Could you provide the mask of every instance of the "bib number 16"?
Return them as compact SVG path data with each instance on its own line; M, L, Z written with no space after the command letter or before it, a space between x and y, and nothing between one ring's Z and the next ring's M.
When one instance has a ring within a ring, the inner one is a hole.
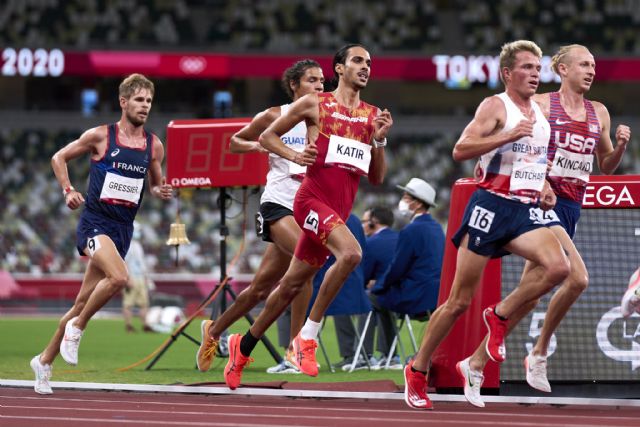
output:
M495 216L495 213L487 210L479 206L475 206L472 212L468 225L472 228L488 233L491 227L493 220Z

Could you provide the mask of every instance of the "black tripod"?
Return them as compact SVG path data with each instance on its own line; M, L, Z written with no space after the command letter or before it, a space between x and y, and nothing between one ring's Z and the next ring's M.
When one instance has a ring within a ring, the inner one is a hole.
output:
M218 290L222 285L219 298L221 298L220 307L221 313L226 310L227 294L235 301L237 297L227 282L231 279L227 277L226 266L227 266L226 247L226 238L229 234L229 230L226 224L226 201L232 198L226 193L226 187L219 187L220 192L217 204L220 210L220 281L218 285L214 287L201 304L209 300ZM199 341L184 331L193 319L192 319L170 334L170 339L162 348L146 367L145 370L150 370L181 334L198 346L201 346ZM282 363L282 358L266 336L262 336L261 340L271 355L277 363ZM244 316L250 324L254 323L253 317L247 312ZM217 311L213 306L210 319L214 319Z

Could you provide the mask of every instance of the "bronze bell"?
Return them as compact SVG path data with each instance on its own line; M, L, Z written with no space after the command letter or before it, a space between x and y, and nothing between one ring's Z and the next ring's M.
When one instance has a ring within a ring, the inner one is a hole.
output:
M177 222L170 225L170 230L169 239L166 241L166 245L174 245L176 246L184 244L191 244L186 234L186 228L184 223L180 223L178 218Z

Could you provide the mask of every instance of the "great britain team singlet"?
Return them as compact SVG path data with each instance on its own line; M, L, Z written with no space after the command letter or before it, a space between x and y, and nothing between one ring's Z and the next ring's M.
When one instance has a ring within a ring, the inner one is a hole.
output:
M145 185L145 178L152 158L153 134L144 130L146 141L145 146L140 148L133 148L120 144L118 138L118 124L109 124L108 129L107 148L102 158L96 161L91 160L89 185L86 197L86 209L109 219L125 223L133 222L143 197Z
M531 105L535 114L535 122L533 126L533 137L524 137L496 148L480 157L479 182L478 186L494 194L525 203L533 203L537 201L544 184L547 170L547 150L549 141L550 127L538 104L532 101ZM522 120L527 119L524 115L505 92L498 95L506 107L506 117L505 126L500 132L506 132L512 129Z
M314 164L307 167L305 178L298 192L297 197L309 197L318 199L333 209L346 221L352 207L358 188L360 176L368 174L371 157L371 142L375 130L373 122L379 108L362 101L358 107L351 110L339 104L332 93L323 93L318 95L319 99L319 134L315 142L318 151L317 158Z
M586 187L593 169L594 153L599 142L601 133L601 128L593 104L585 99L584 104L587 115L586 121L575 121L568 116L561 104L558 92L549 93L550 101L550 110L549 121L551 128L551 135L548 152L548 159L554 163L549 173L549 183L557 196L582 203Z

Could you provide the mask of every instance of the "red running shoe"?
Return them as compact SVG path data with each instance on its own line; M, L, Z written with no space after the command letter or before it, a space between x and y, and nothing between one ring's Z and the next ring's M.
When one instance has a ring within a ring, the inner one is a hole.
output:
M413 372L411 369L414 363L412 359L405 367L404 372L405 384L404 399L408 406L415 409L420 409L429 410L433 409L433 405L426 392L427 386L427 376L420 372Z
M224 370L224 377L226 383L231 390L235 390L240 385L243 368L255 360L254 359L243 355L240 350L240 343L243 335L238 334L233 334L228 337L229 358Z
M501 320L495 313L495 305L491 306L486 308L483 313L483 318L489 334L489 337L486 344L486 351L492 361L501 363L506 359L506 348L504 343L508 322L507 320Z
M306 340L301 338L299 333L294 339L292 343L294 356L293 361L296 367L303 373L310 376L315 377L318 375L318 365L316 361L316 350L318 346L317 342L313 339Z

